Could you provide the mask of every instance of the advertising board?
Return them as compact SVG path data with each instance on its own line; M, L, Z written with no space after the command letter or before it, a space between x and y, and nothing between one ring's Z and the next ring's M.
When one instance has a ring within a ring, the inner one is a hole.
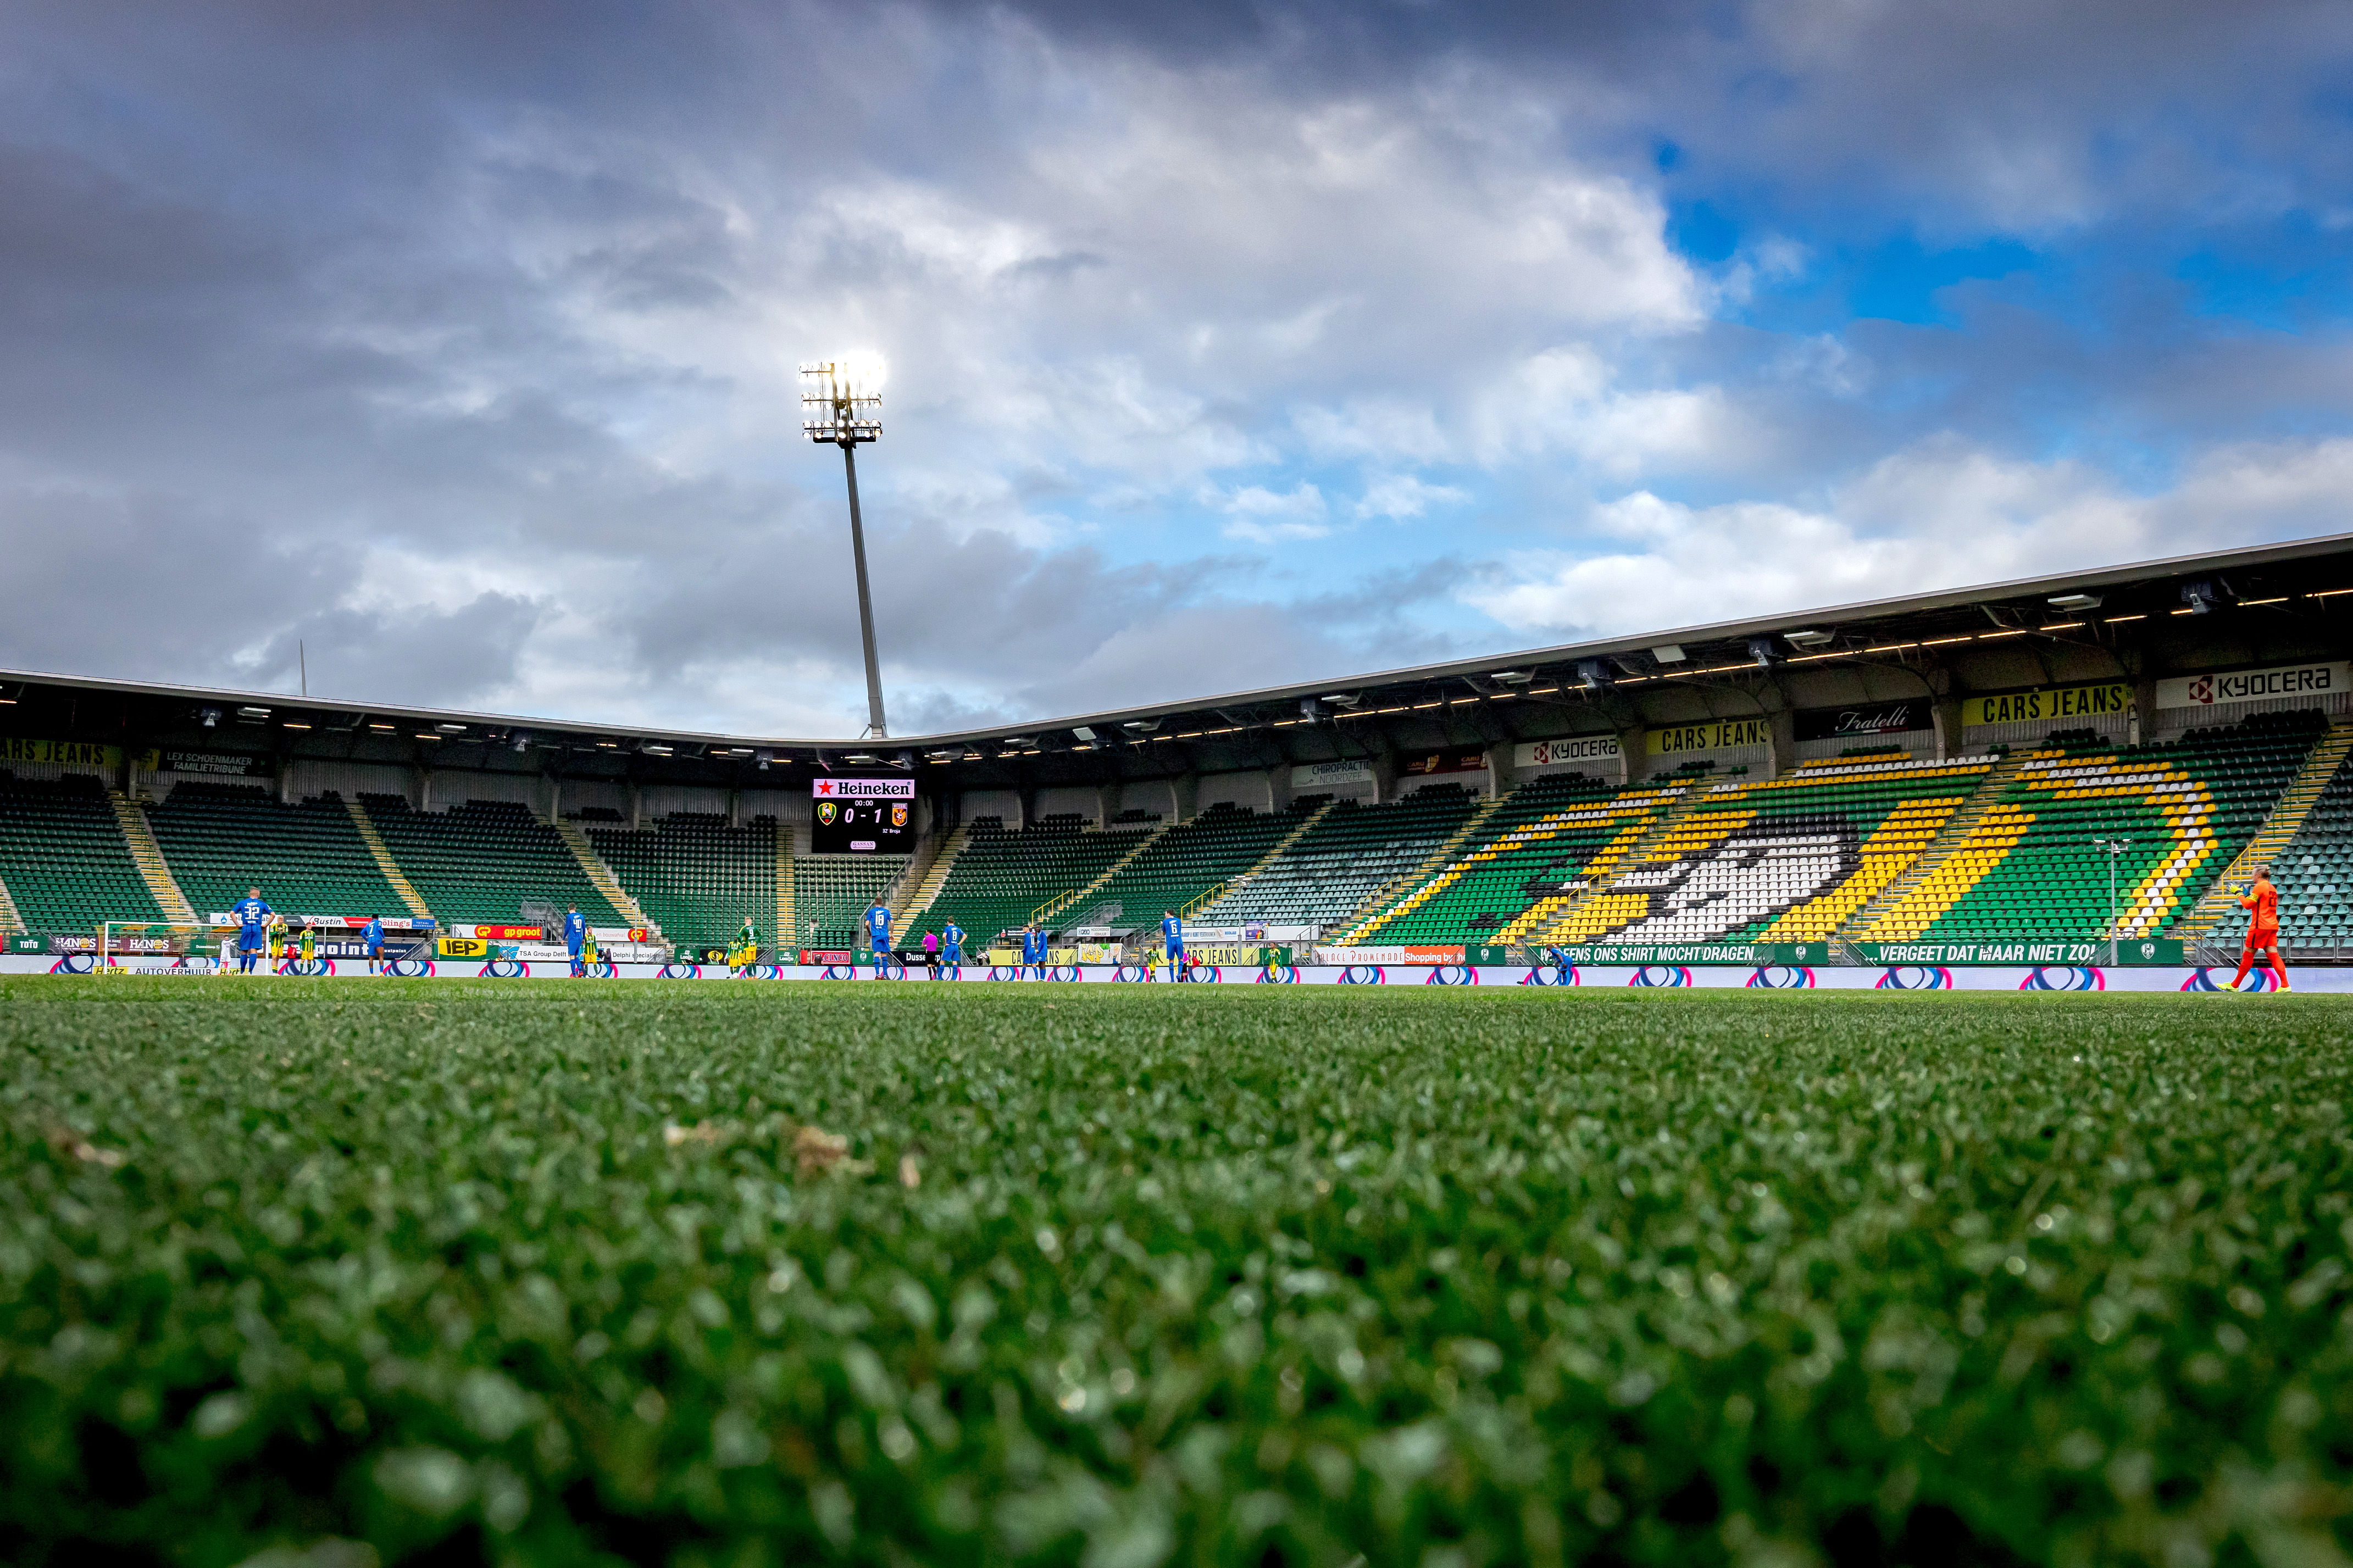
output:
M1485 752L1481 750L1473 750L1428 752L1399 759L1399 773L1407 775L1431 775L1484 771L1486 767Z
M2158 680L2156 700L2158 708L2193 708L2301 697L2324 698L2344 692L2353 684L2353 664L2338 661L2269 667Z
M1292 771L1293 792L1309 793L1339 785L1373 783L1375 775L1371 763L1361 761L1337 761L1295 765Z
M1615 734L1576 736L1519 743L1514 749L1514 767L1522 769L1572 763L1618 762L1621 752L1620 742Z
M1964 727L2092 718L2125 714L2131 706L2131 687L2124 681L2113 681L2034 689L1994 695L1968 697L1961 705Z
M913 849L915 790L913 779L821 777L812 782L813 816L811 852L818 854L908 854Z
M1663 756L1702 752L1769 746L1770 722L1762 717L1733 720L1717 720L1650 729L1646 733L1646 748L1648 755Z
M1933 724L1928 700L1923 699L1817 710L1801 710L1794 715L1794 738L1799 742L1829 740L1850 737L1863 738L1932 729Z

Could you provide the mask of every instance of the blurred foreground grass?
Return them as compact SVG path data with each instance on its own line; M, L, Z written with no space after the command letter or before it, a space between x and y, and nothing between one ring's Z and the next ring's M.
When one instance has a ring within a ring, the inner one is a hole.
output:
M2090 1562L2327 1563L2353 1543L2352 1004L2323 997L1874 994L219 981L0 981L0 1555L16 1563L1284 1563Z

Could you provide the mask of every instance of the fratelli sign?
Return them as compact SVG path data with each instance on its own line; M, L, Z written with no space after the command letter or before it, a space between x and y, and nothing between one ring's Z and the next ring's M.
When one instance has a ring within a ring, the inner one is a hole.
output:
M1880 735L1931 729L1932 723L1927 700L1924 699L1797 712L1793 738L1800 742Z

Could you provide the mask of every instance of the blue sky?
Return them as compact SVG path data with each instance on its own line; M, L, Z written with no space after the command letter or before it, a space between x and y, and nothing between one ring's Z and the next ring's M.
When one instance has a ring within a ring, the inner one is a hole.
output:
M1340 5L422 7L327 13L291 5L188 5L131 22L99 9L0 5L0 532L20 610L0 624L0 664L286 688L306 644L314 691L784 734L854 731L863 707L837 456L797 440L797 362L854 350L887 362L886 438L861 461L894 729L1035 716L2345 528L2353 477L2347 237L2353 216L2353 15L2341 5L1795 4L1657 6Z

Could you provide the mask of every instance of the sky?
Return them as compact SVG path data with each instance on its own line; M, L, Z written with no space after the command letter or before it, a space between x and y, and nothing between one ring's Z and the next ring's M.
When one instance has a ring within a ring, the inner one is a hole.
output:
M859 461L892 731L1040 718L2347 529L2353 508L2353 8L2338 4L1831 0L1512 6L1419 0L1185 5L760 4L62 6L0 2L0 668L253 687L314 695L776 736L854 735L865 709L839 452L801 437L798 364L854 353L885 366L882 437Z

